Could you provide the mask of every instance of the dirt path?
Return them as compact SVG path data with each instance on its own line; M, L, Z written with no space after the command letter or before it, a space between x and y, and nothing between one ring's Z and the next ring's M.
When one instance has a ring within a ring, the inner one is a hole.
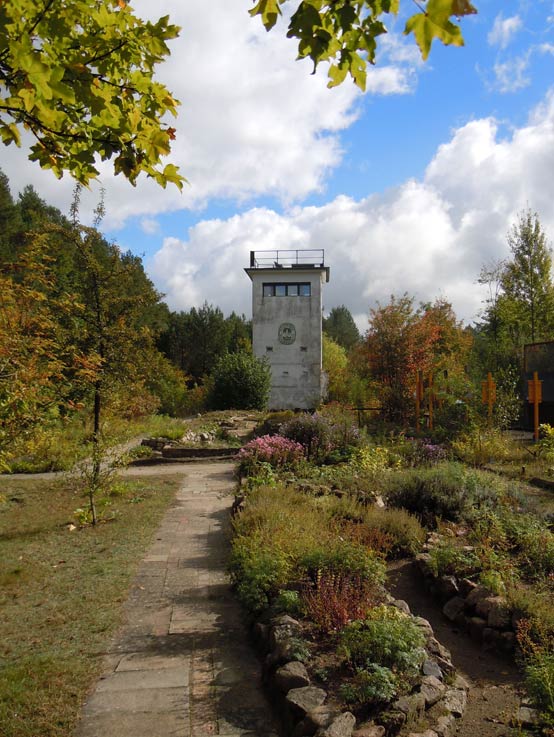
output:
M519 733L509 726L510 720L517 710L521 694L517 691L522 676L511 661L482 650L481 646L471 640L468 635L447 621L437 605L423 588L421 579L410 562L403 561L390 566L388 577L390 592L397 598L405 600L414 614L424 617L431 623L437 639L451 651L453 662L458 671L471 685L465 715L457 724L456 737L514 737Z
M262 688L259 664L250 646L242 611L230 588L225 568L228 553L230 510L234 486L233 463L184 464L183 481L173 504L166 513L153 542L141 564L126 605L126 623L110 647L105 664L105 672L84 707L76 737L276 737L277 728ZM133 475L152 474L152 469L133 469Z

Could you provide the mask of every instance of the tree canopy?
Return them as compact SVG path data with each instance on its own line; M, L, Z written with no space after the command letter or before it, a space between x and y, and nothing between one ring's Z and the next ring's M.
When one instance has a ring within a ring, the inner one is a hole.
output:
M538 215L527 210L520 213L517 222L512 227L507 238L513 260L506 263L503 269L501 283L504 294L504 299L512 303L514 318L522 324L529 339L534 341L549 334L554 324L554 287L552 279L552 254L547 242L546 234L542 228Z
M480 355L480 362L487 365L489 370L507 371L511 368L518 370L522 367L524 343L551 339L554 329L554 282L552 276L552 253L538 215L528 209L521 212L508 233L507 240L511 253L511 258L490 264L482 268L478 282L487 286L489 294L485 301L482 320L475 326L476 346Z
M350 311L344 304L340 306L332 308L327 318L323 318L323 331L334 341L347 350L351 349L360 339L360 334Z
M153 23L139 19L124 0L45 0L39 4L34 0L0 3L0 136L4 144L21 144L21 131L28 131L34 138L30 158L61 177L65 170L81 183L86 184L98 175L97 160L113 160L114 173L122 173L133 185L142 171L165 187L169 181L181 188L183 180L174 164L162 165L162 158L168 154L176 130L162 121L167 112L175 116L178 102L164 85L153 80L154 67L170 54L167 42L178 35L178 28L166 16Z
M0 137L5 145L21 145L21 132L29 132L34 139L29 157L60 177L67 171L79 182L85 185L98 176L98 161L113 160L114 173L121 173L134 185L141 171L164 187L171 182L181 189L184 179L174 164L161 162L168 153L176 130L165 122L166 114L176 115L178 102L164 85L154 80L154 68L170 54L167 42L178 35L179 29L165 16L154 22L141 20L124 0L45 0L38 6L35 0L19 0L0 3ZM387 32L385 21L401 11L401 0L299 0L290 20L287 36L298 39L299 58L310 58L316 67L321 62L329 62L329 87L341 84L349 74L360 88L365 89L367 64L375 64L378 37ZM469 0L422 0L418 12L407 18L405 34L413 34L424 59L428 56L434 39L449 45L463 46L462 30L452 19L478 12ZM267 31L275 25L285 0L258 0L249 13L260 16Z
M320 62L330 62L328 87L339 85L349 75L361 89L365 89L368 63L375 64L378 37L388 32L385 23L387 16L397 16L401 8L401 0L302 0L297 3L288 27L288 37L298 39L298 57L311 59L315 69ZM460 26L450 20L478 12L469 0L429 0L415 3L420 10L407 19L404 34L413 34L424 59L428 56L433 40L438 39L445 45L463 46L463 41ZM282 5L288 0L259 0L249 13L254 16L259 15L266 29L270 30L276 24Z

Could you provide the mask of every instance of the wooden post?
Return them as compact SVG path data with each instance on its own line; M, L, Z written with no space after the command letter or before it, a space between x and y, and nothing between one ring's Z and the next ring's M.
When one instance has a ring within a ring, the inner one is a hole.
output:
M433 399L434 401L433 394L433 376L430 372L428 381L429 397L429 430L433 430Z
M538 378L538 372L534 371L533 374L533 379L528 381L528 401L533 403L534 440L538 442L539 436L539 405L542 401L542 382Z
M492 416L493 406L496 401L496 384L492 377L491 372L488 372L486 381L482 381L482 403L487 404L488 422L490 427L492 424Z

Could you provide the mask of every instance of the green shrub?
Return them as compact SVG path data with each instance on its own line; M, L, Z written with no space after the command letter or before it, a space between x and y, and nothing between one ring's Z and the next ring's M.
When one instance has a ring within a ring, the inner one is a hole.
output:
M505 505L499 505L496 510L480 516L477 525L478 530L482 535L484 518L488 521L491 529L493 518L496 527L493 539L495 547L508 550L516 557L518 566L534 579L548 576L554 573L554 535L543 520L534 514L530 513L523 513L518 509L512 509Z
M385 577L385 566L382 560L374 553L368 550L365 546L350 540L344 540L337 537L320 546L314 545L299 559L299 567L315 582L322 573L329 573L354 575L376 587L384 583Z
M390 448L379 446L364 446L357 449L354 453L352 459L351 464L356 466L365 474L374 477L400 465L400 460L398 454Z
M525 534L520 536L518 540L519 554L521 561L521 565L534 577L538 577L551 576L554 572L554 535L549 530L540 528L530 531Z
M331 430L330 425L327 419L317 413L311 414L307 412L303 412L296 415L288 422L281 427L280 434L286 438L301 444L305 449L307 458L315 462L322 462L333 448L331 440Z
M394 449L402 465L407 467L431 466L449 458L449 453L444 446L434 443L429 439L411 438L405 438L395 444Z
M460 464L445 462L431 468L420 468L397 472L389 477L385 494L389 505L403 508L416 515L426 524L433 526L438 518L457 522L469 513L476 493L477 477Z
M552 462L554 459L554 429L551 425L544 423L539 426L539 440L536 447L537 447L538 454L548 462Z
M306 468L301 468L297 470L298 478L308 478L321 483L331 490L336 490L347 494L357 499L371 500L375 498L377 485L375 477L365 473L351 460L347 463L327 466L313 466L313 464Z
M527 660L524 667L525 673L525 682L526 688L534 703L552 718L554 717L554 652L543 649L539 649Z
M359 446L361 441L360 432L353 411L336 402L331 402L320 409L317 414L325 419L328 423L330 427L330 438L334 453L342 459L349 458L353 451Z
M526 688L533 702L543 713L543 720L552 726L554 722L554 640L552 632L547 632L540 623L534 623L530 620L523 620L519 622L517 637L523 659Z
M234 537L229 565L231 580L235 583L238 596L245 607L253 613L259 612L268 607L272 596L277 593L278 589L286 584L291 567L290 561L286 554L277 548L266 547L256 534L249 537L240 536Z
M435 576L450 575L455 575L461 577L466 577L480 569L480 562L474 551L465 550L449 540L443 540L441 543L433 547L429 552L430 557L429 564Z
M404 674L416 673L424 659L424 636L411 617L393 606L381 605L372 609L365 620L353 622L344 629L340 636L340 649L346 661L355 668L365 669L374 664L386 667Z
M262 410L266 407L269 396L271 379L271 373L269 365L266 360L261 360L251 354L245 353L233 353L222 356L214 368L212 376L213 384L211 394L211 404L216 409L257 409Z
M479 579L479 583L493 593L497 595L505 595L507 590L501 571L489 569L481 572Z
M399 687L399 679L389 668L375 664L370 664L367 668L359 669L350 682L343 684L340 688L340 695L347 703L374 704L386 703L392 701L398 693Z
M552 605L552 593L551 589L538 590L518 581L510 581L507 586L507 599L509 605L519 617L526 619L529 623L530 633L536 641L554 641L554 609Z
M269 462L258 462L251 470L249 475L244 479L240 487L248 492L257 487L264 486L275 487L277 484L274 468Z
M302 600L298 591L285 589L280 591L273 603L273 607L274 611L287 614L294 617L302 616L305 612Z
M508 435L496 429L485 429L477 427L472 432L461 436L452 442L451 446L454 456L465 463L476 466L481 466L494 461L508 460L513 453L513 444Z
M256 428L254 432L256 436L271 435L278 434L282 426L293 418L296 414L291 410L285 410L287 411L270 412Z

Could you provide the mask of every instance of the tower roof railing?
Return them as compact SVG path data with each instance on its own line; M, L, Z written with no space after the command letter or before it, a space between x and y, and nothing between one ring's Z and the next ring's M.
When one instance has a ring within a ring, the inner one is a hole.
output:
M282 250L277 250L250 251L250 268L254 269L305 268L325 268L324 259L324 249Z

